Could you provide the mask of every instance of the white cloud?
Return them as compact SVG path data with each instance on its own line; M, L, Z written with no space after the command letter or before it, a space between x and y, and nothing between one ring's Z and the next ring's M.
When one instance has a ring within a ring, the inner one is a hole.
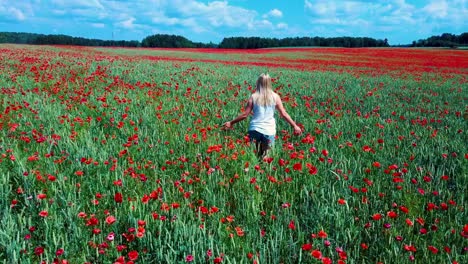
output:
M440 0L433 1L435 0L433 0L427 5L423 8L423 12L424 11L429 15L436 18L444 18L447 16L449 7L447 2L444 0L440 1Z
M284 23L278 23L276 26L277 29L287 29L288 28L288 24Z
M321 18L314 20L316 23L325 25L329 25L348 26L353 26L366 27L370 25L370 22L362 19L351 20L347 20L334 17L335 18Z
M169 25L171 26L176 25L181 23L181 19L173 17L174 18L170 18L165 15L166 14L160 13L152 17L151 21L156 24Z
M468 0L434 0L426 1L388 0L376 0L372 1L366 0L304 0L304 11L308 18L309 26L309 31L304 26L304 31L323 36L330 35L330 32L334 32L336 36L345 33L351 36L369 36L379 38L386 38L398 36L400 39L392 43L397 43L403 40L409 42L415 39L428 37L432 35L438 35L446 32L455 33L465 32L468 27Z
M100 2L99 0L52 0L51 3L59 6L62 7L75 8L73 7L91 8L95 8L104 9L104 7Z
M95 28L105 28L105 24L103 23L91 23L91 26Z
M6 0L0 0L0 22L1 20L8 21L14 21L19 22L24 21L33 15L32 10L32 8L30 4L26 2L24 3L10 2Z
M466 31L468 27L468 0L432 0L424 1L394 0L304 0L303 4L306 20L302 21L289 20L285 13L286 9L279 10L273 6L260 13L248 5L243 4L247 1L221 0L54 0L0 0L0 22L7 27L15 28L22 23L26 28L30 25L46 32L50 31L54 28L71 35L85 31L84 26L88 26L90 36L104 32L104 28L120 30L132 38L141 38L152 32L167 32L181 35L201 41L208 36L219 39L228 36L256 36L275 37L312 35L323 36L334 36L345 33L354 36L386 37L392 35L399 35L409 39L423 38L445 32L458 33ZM297 19L301 18L304 14L298 14Z
M204 27L200 26L196 19L192 18L167 17L164 13L163 13L159 11L157 12L150 12L145 15L147 15L151 18L151 22L158 25L173 26L182 26L182 27L191 29L193 31L198 33L207 31L208 30Z
M424 6L417 6L405 0L392 0L388 1L380 0L373 1L359 0L340 1L336 0L304 0L304 9L309 16L311 23L319 23L341 25L345 25L347 20L351 25L357 20L365 21L369 22L368 26L380 27L393 26L394 30L402 29L409 30L408 26L413 27L417 26L422 27L428 27L427 22L438 24L447 24L452 23L458 27L467 26L466 17L468 17L468 0L432 0Z
M377 1L357 1L319 0L313 1L305 0L304 10L310 14L310 19L311 23L316 23L330 25L350 26L355 25L357 30L361 30L361 26L366 28L373 27L375 28L381 25L413 25L420 21L415 17L416 9L413 5L407 4L405 0L401 0L385 1L381 0Z
M348 14L355 12L364 11L369 11L367 10L363 10L360 8L368 8L372 5L367 4L367 5L362 4L361 2L349 1L345 1L343 4L343 11Z
M439 1L432 1L422 8L421 11L422 22L424 23L424 33L428 35L436 35L444 33L465 32L468 27L467 16L468 18L468 1L464 0L443 0Z
M51 11L53 14L61 16L59 15L63 15L67 14L67 11L62 9L55 9Z
M136 19L132 17L130 18L129 18L125 20L121 21L117 23L117 26L127 29L132 29L136 26L133 23Z
M229 5L227 1L213 1L206 4L204 3L192 0L174 0L171 4L172 8L183 17L190 17L198 21L203 21L208 22L211 26L218 27L224 26L231 27L239 27L254 23L255 18L257 15L256 11L250 10L235 6Z
M28 3L34 7L30 10L35 12L34 17L38 21L59 27L62 32L64 28L79 28L83 25L87 25L91 28L98 29L105 27L120 29L125 29L128 33L146 30L151 31L157 29L161 31L166 30L175 32L188 37L195 33L208 32L213 36L220 38L230 34L239 35L247 34L252 35L273 34L275 29L282 29L282 33L289 26L285 23L272 23L271 19L283 18L283 11L273 8L265 14L259 14L256 10L234 4L233 1L223 0L211 0L207 1L197 0L137 0L133 1L115 0L28 0L18 1L0 0L0 21L7 14L12 17L12 12L1 11L1 6L14 7L19 10L23 10L23 16L17 12L17 18L30 17L29 13L24 11L23 3ZM71 32L79 30L71 29Z
M313 10L313 6L312 3L307 0L305 0L304 8L307 10Z
M259 26L271 27L274 25L268 20L264 19L265 20L258 21L260 22L256 24Z
M266 28L271 29L275 27L264 15L262 20L255 10L251 10L237 6L230 5L227 1L213 1L206 3L194 0L182 0L164 1L158 1L158 10L153 10L146 12L147 17L151 17L150 22L156 25L177 26L181 26L189 30L196 32L204 32L215 31L220 28L230 31L233 30L239 31L246 30L253 31ZM275 17L282 17L282 12L277 9L273 9L268 14Z
M412 5L408 4L405 0L377 0L373 1L361 0L347 0L343 1L335 0L304 0L304 10L309 20L310 25L309 34L321 36L368 36L378 38L385 38L396 32L401 35L408 34L408 32L413 31L414 27L423 20L416 16L416 8Z
M412 5L408 4L403 0L398 0L394 2L396 3L393 8L385 10L390 13L390 15L398 19L399 18L411 18L415 17L417 9Z
M370 16L371 13L378 13L381 6L372 2L346 1L328 0L330 1L323 0L313 1L305 0L305 9L310 15L311 23L315 24L336 25L353 25L358 22L363 23L362 26L366 26L369 24L367 16Z
M23 12L20 10L14 7L10 7L8 10L9 14L10 12L11 14L16 20L21 21L25 20L26 18Z
M276 9L271 9L273 10L270 10L267 14L263 15L263 18L273 17L277 18L281 18L283 15L283 14L280 10Z

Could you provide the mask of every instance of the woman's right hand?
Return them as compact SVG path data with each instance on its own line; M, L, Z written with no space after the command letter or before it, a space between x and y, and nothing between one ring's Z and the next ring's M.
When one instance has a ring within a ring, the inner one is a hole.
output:
M295 127L294 125L294 134L299 135L300 133L301 135L303 131L302 130L300 127L296 125Z
M232 128L232 124L229 120L228 122L226 122L222 125L222 129L225 130L233 129Z

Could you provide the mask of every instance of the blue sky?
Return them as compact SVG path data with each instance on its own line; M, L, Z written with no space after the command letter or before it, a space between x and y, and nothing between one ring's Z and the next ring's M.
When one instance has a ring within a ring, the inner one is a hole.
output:
M135 0L131 1L121 0L0 0L0 31L41 33L46 34L62 34L90 38L124 40L141 40L147 36L159 33L181 35L193 41L218 43L225 37L239 36L284 37L309 36L336 37L342 36L387 38L390 44L408 44L412 41L444 33L460 34L468 31L468 0L431 0L427 1L413 0L377 0L373 1L363 0L344 1L330 0L223 0L218 1L200 0Z

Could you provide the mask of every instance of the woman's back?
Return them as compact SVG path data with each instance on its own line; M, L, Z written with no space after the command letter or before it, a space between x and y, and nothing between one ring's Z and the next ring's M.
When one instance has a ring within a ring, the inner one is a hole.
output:
M272 84L271 77L267 74L261 74L257 80L255 93L251 95L243 112L234 119L223 124L223 129L231 129L232 125L245 119L253 112L253 116L250 121L248 133L251 141L255 141L258 152L257 153L259 157L263 157L274 143L276 131L276 124L274 114L277 108L280 116L286 120L294 129L294 133L298 134L302 133L302 129L294 122L284 108L280 97L272 89Z
M269 96L272 97L265 100L264 98L260 98L261 95L257 93L252 94L253 106L253 110L252 108L253 115L250 122L249 130L254 130L266 135L276 135L276 124L274 115L275 111L276 103L276 96L277 96L274 92ZM264 99L264 101L259 103L260 99ZM261 105L263 103L266 105Z

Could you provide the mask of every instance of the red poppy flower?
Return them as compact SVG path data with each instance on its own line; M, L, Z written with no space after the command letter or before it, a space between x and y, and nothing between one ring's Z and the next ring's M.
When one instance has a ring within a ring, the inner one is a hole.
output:
M468 238L468 224L466 224L463 229L461 233L460 234L462 237L467 238Z
M372 148L367 145L363 146L363 151L366 152L372 152L373 151Z
M192 262L194 259L193 255L187 255L185 261L188 262Z
M237 226L238 227L235 227L236 234L240 237L244 236L244 231L241 227Z
M427 206L426 210L429 211L431 211L438 208L434 203L429 202L427 205Z
M64 249L60 248L61 249L57 249L56 252L56 256L59 256L63 254L64 253Z
M403 206L401 206L399 207L400 211L401 211L406 214L408 214L409 211L407 207Z
M404 249L407 251L415 252L417 251L414 245L404 245Z
M428 247L428 248L433 254L437 254L438 253L438 249L435 247L431 245L429 246Z
M293 165L293 170L298 171L302 171L302 164L301 163L297 163Z
M118 252L120 252L126 249L128 247L124 245L117 245L116 248Z
M122 203L123 201L123 197L121 193L120 192L116 192L118 193L115 193L114 197L114 201L117 203Z
M392 218L397 218L398 216L398 214L397 213L393 211L389 211L387 214L388 217L394 219Z
M382 215L378 213L377 213L373 215L372 218L373 220L377 220L376 221L381 219L382 217Z
M322 253L318 250L313 250L311 253L312 256L317 259L321 259L322 257Z
M138 251L134 250L132 252L131 250L128 254L129 259L133 261L135 261L138 257Z
M40 256L38 255L42 255L44 252L44 248L39 246L40 247L36 247L34 250L34 254Z
M312 248L312 244L309 243L307 244L302 245L302 250L307 251L311 250Z
M327 237L327 233L325 231L321 230L320 230L317 235L318 235L319 238L326 238Z
M39 216L43 217L47 217L48 216L48 212L44 210L40 212L39 211Z
M116 218L114 216L110 215L111 216L107 216L105 222L106 220L106 223L110 225L114 223L116 220Z
M312 165L311 165L307 167L310 169L309 170L309 174L314 175L316 175L318 171L317 167L316 167Z
M280 158L278 161L279 166L285 166L287 163L284 159Z

